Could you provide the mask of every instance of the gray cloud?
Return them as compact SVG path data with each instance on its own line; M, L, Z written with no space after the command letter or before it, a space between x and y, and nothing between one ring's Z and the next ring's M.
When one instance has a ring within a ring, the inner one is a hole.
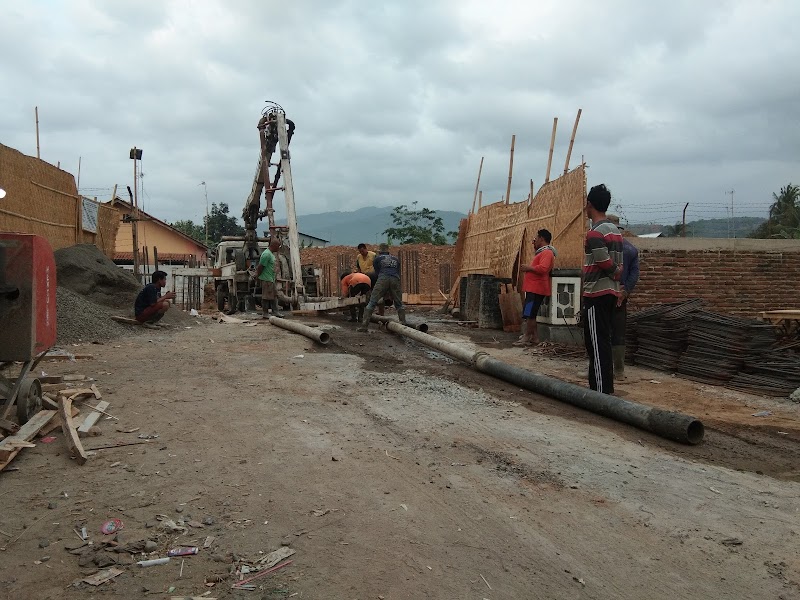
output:
M258 153L256 124L265 100L278 101L297 124L292 157L299 214L419 201L430 209L469 210L480 156L486 156L481 186L486 204L505 194L511 134L517 134L512 200L525 198L530 181L543 182L553 116L560 118L552 175L562 172L575 111L583 109L571 165L586 157L589 183L608 182L628 219L675 222L687 200L695 217L725 216L726 190L736 189L737 214L764 215L773 191L798 177L800 82L791 74L800 56L792 28L800 16L798 3L729 1L711 3L626 1L558 3L412 2L406 3L234 1L106 2L87 0L65 3L41 0L9 5L0 24L0 50L7 59L0 66L0 142L35 155L33 106L40 106L42 157L75 173L81 156L81 188L86 194L107 197L115 184L130 185L133 174L127 150L134 145L144 148L143 177L146 208L163 219L200 218L206 206L200 181L207 181L210 202L227 202L237 215L250 189Z

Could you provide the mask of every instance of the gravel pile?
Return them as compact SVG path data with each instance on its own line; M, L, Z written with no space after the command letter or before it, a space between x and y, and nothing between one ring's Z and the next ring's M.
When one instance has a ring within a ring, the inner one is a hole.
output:
M475 390L461 386L453 382L411 370L401 373L365 373L364 378L368 384L379 386L383 391L386 398L401 397L412 399L430 406L441 405L460 407L471 405L497 405L501 402L479 390Z
M111 320L110 316L119 312L95 303L67 288L59 286L57 290L57 330L58 336L57 343L61 345L71 343L105 341L134 334L143 330L139 327L122 324Z
M92 301L114 307L131 307L136 296L142 286L131 273L119 267L92 244L81 244L57 250L54 254L57 270L58 286L68 288Z

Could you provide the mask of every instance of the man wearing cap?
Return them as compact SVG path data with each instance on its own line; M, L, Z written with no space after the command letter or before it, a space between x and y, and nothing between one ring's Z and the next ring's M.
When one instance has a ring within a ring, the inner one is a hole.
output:
M639 261L638 250L628 239L623 236L623 267L620 281L621 289L613 319L612 352L614 367L614 379L618 381L624 380L626 322L627 318L627 302L639 279ZM610 214L606 217L619 228L621 232L624 228L619 223L619 217Z
M524 265L519 268L524 274L522 289L525 295L522 318L522 336L512 345L519 346L530 346L538 343L537 326L537 315L541 306L545 299L551 296L551 280L550 276L557 251L550 244L552 237L551 233L545 229L540 229L532 242L535 250L534 256L530 265Z
M390 254L388 244L382 243L379 247L379 254L375 257L373 264L376 275L376 281L364 314L362 324L357 330L361 332L367 332L372 314L379 301L388 295L392 300L400 322L406 325L405 311L402 301L402 295L400 277L400 262L398 258Z
M593 224L585 236L585 255L582 277L583 320L585 345L589 356L589 384L591 389L608 394L614 394L612 343L612 324L617 301L621 297L620 283L623 267L623 239L616 225L607 218L606 214L612 195L603 183L592 188L588 193L584 211Z

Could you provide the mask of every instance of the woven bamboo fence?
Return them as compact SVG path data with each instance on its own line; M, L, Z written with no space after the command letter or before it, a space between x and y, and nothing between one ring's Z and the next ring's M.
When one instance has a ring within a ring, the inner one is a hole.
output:
M461 227L456 247L463 246L463 252L456 252L459 277L471 274L490 274L500 278L510 278L515 281L520 282L519 264L530 264L534 251L531 243L539 229L548 229L553 236L552 245L556 247L558 253L554 268L581 268L584 254L583 247L586 230L586 219L582 216L585 203L586 191L585 170L583 164L568 173L543 185L532 200L511 204L497 203L485 206L469 216L466 228Z
M0 143L0 186L8 193L0 202L0 231L5 231L35 234L46 238L54 249L85 243L95 244L108 258L113 258L117 231L121 217L120 211L98 202L96 223L88 226L96 232L84 230L83 200L78 196L74 176L40 159L25 155Z

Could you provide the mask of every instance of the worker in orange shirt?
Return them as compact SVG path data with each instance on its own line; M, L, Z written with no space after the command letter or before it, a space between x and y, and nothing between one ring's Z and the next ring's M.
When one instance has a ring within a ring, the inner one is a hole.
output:
M342 297L355 297L361 295L366 299L369 295L371 291L371 282L370 278L367 274L358 272L354 273L346 272L340 277ZM350 322L359 322L363 319L364 307L364 303L358 304L358 316L356 319L356 306L350 306Z
M552 237L551 233L545 229L540 229L533 241L535 254L530 265L524 265L519 269L524 273L522 290L525 294L522 318L522 336L512 345L519 346L530 346L538 343L537 320L537 315L541 306L545 299L551 296L551 273L557 251L550 244Z

